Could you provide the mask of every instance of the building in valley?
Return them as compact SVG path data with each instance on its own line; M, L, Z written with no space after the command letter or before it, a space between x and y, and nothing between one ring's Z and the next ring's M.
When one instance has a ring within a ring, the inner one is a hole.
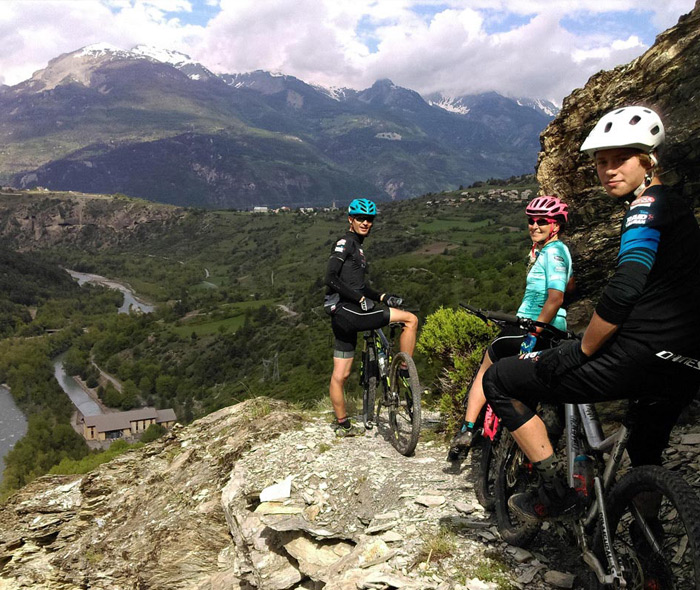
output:
M159 424L168 429L174 425L177 419L173 409L158 410L154 408L142 408L137 410L88 416L84 416L83 435L86 440L95 440L102 441L123 438L138 438L151 424Z

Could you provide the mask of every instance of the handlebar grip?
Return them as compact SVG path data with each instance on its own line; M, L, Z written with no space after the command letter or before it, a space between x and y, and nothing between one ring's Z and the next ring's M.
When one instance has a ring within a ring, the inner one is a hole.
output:
M524 319L514 315L497 312L490 312L481 312L488 318L497 321L512 325L522 325Z
M461 302L460 306L483 320L492 320L498 323L508 325L517 326L525 330L530 331L537 327L548 333L559 340L566 340L578 337L570 331L563 331L555 327L551 324L500 312L495 312L483 310Z
M497 312L483 310L461 302L459 305L471 313L484 320L492 320L512 325L520 326L522 323L522 318L513 315Z

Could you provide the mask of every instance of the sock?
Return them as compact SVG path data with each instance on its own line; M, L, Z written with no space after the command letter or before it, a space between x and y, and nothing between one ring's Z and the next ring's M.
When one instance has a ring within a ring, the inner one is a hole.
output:
M350 420L347 416L342 419L338 419L337 422L339 426L345 429L350 429L351 427L351 422Z
M552 488L554 487L554 481L557 480L557 463L555 454L553 454L539 462L533 462L533 465L540 476L545 487Z
M468 430L473 430L475 425L474 422L468 421L463 421L462 427L461 428L461 432L465 432Z

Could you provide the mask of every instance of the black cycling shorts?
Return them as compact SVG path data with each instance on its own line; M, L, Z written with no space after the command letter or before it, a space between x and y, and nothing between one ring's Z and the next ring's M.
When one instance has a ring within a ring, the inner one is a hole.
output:
M532 418L539 403L591 403L624 399L638 399L645 400L637 408L634 427L627 449L634 466L645 464L661 464L661 453L668 443L671 430L682 410L696 394L700 385L700 372L683 367L673 367L673 372L663 371L650 360L628 355L615 341L587 363L565 374L557 384L549 386L536 373L536 361L530 358L509 357L496 362L484 375L484 390L486 398L506 428L513 432Z
M343 358L353 358L357 340L357 333L384 327L390 323L390 311L388 307L378 306L368 312L363 312L358 304L344 302L338 305L331 317L331 323L335 341L334 357Z

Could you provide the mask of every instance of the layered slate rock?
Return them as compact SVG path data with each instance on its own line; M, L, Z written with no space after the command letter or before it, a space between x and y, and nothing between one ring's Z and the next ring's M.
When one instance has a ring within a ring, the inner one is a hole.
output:
M700 214L700 118L698 114L696 97L700 92L700 2L696 2L695 8L679 20L678 24L658 36L654 45L643 55L626 65L594 75L583 88L575 90L564 101L561 111L542 134L537 176L544 194L556 194L570 203L573 213L573 226L566 238L573 251L577 284L585 300L572 310L571 319L580 323L586 320L613 267L619 241L619 224L623 214L622 206L606 196L600 185L590 158L579 152L580 145L601 116L615 108L627 105L644 105L654 108L665 122L667 141L660 153L663 182L677 186L684 195L694 199L695 210Z

